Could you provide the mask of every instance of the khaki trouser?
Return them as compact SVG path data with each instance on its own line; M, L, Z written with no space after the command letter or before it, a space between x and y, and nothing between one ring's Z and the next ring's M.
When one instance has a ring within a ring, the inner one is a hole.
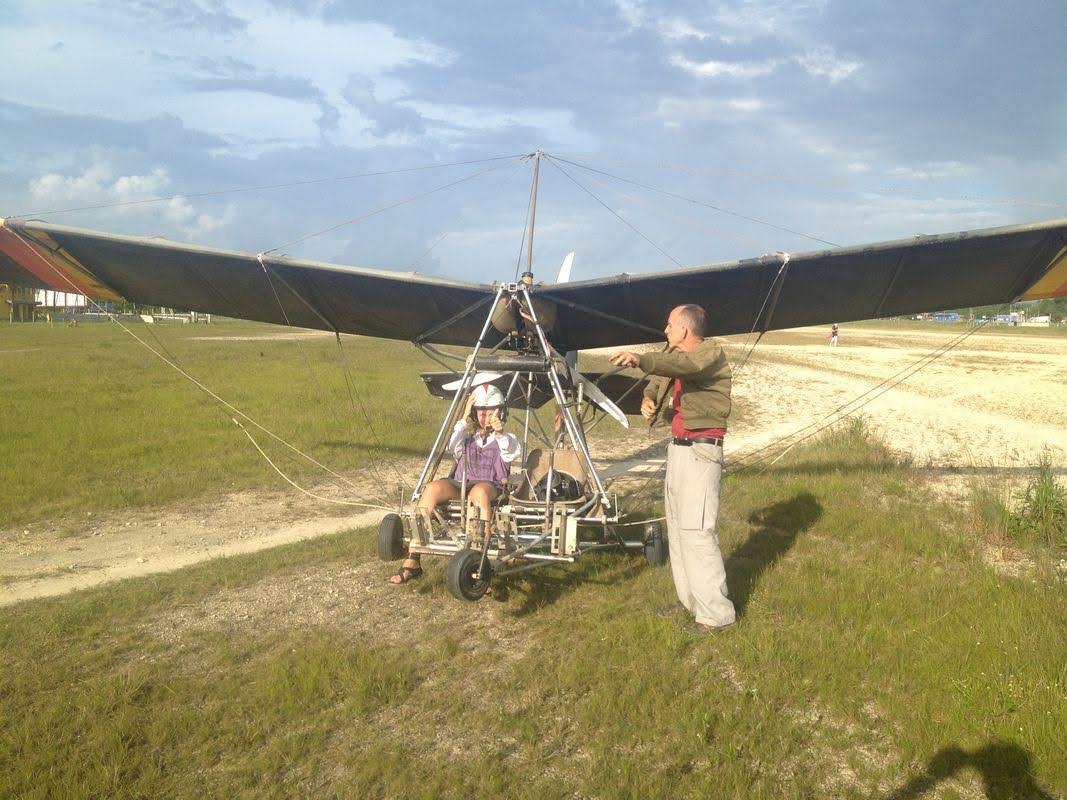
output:
M716 627L735 622L735 608L729 599L725 571L716 531L716 526L723 461L723 447L709 444L695 444L689 447L669 444L665 488L665 505L671 567L678 599L694 616L697 622Z

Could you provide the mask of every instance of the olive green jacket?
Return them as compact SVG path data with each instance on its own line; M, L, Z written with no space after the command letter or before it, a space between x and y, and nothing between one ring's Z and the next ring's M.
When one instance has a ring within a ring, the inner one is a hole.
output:
M643 396L656 402L656 416L653 420L653 426L660 419L667 421L674 415L670 408L673 379L681 379L681 409L686 429L726 428L731 406L731 368L724 351L719 343L711 339L705 339L690 352L672 351L642 354L639 358L639 368L651 376Z

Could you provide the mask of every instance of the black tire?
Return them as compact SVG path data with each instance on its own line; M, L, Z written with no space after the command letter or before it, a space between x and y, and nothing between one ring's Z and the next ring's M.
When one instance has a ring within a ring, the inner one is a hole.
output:
M646 559L651 566L661 566L667 563L669 556L668 542L661 523L656 522L647 524L644 545L644 551Z
M449 559L444 574L446 585L452 595L458 599L470 601L477 601L485 595L489 588L493 570L487 561L484 573L475 579L475 574L478 570L481 562L481 551L462 548Z
M403 526L401 518L396 514L391 513L385 516L380 524L378 540L378 557L384 561L393 561L402 557L405 551L403 541Z

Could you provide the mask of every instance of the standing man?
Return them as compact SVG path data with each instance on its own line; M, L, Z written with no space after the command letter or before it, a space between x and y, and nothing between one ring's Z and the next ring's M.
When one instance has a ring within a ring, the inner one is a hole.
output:
M651 421L666 410L671 418L672 441L668 448L665 499L670 560L678 600L696 619L686 630L703 635L735 623L735 609L728 597L726 576L716 530L723 459L723 440L731 405L731 368L721 345L705 337L708 317L702 307L690 304L677 306L670 314L665 330L669 347L667 352L637 355L623 350L610 356L614 366L639 368L653 378L648 382L641 408L642 416ZM668 614L680 608L664 610Z

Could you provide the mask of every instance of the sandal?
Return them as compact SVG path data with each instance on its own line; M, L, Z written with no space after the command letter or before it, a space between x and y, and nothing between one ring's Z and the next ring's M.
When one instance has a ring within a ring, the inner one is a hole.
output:
M422 576L423 570L420 563L413 566L401 566L395 574L401 579L397 581L388 580L391 585L401 585L418 578Z

